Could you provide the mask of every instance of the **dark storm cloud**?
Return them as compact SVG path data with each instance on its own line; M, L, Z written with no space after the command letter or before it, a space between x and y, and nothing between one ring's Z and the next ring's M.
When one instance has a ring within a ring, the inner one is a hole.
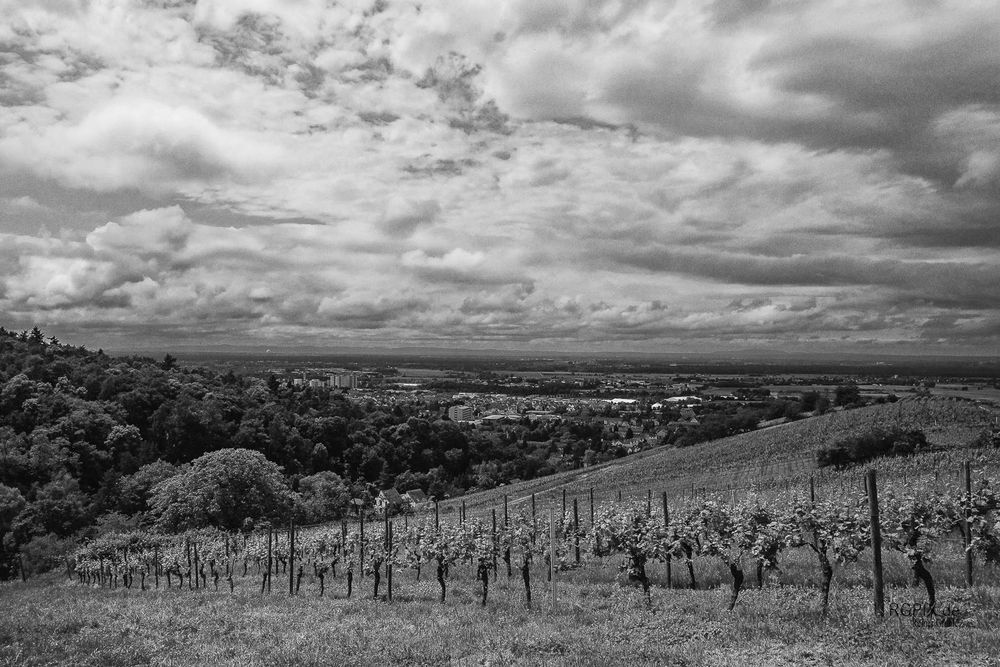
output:
M1000 104L1000 46L996 37L1000 32L1000 17L992 16L952 29L945 25L941 34L930 33L896 43L871 35L808 36L797 39L793 36L783 43L778 41L761 52L752 64L776 74L778 83L783 89L799 93L819 94L833 101L849 123L840 127L846 139L864 146L904 144L926 128L927 123L944 110L971 104ZM866 119L865 114L876 114Z
M639 121L685 135L742 137L771 142L792 140L817 149L892 149L900 167L950 185L960 178L966 156L935 131L935 121L948 111L974 106L996 109L1000 102L1000 7L987 3L883 3L854 8L819 2L719 2L708 8L707 23L691 18L683 11L664 10L657 18L664 33L690 20L688 35L644 44L643 59L624 51L609 54L597 77L584 80L591 97L614 108L616 122ZM600 106L595 104L591 116L601 116Z
M325 298L319 308L319 314L338 326L356 329L378 329L418 312L425 310L429 305L427 299L380 297L372 299L359 299L348 296L344 298Z
M830 287L867 285L889 287L916 295L936 305L987 308L1000 307L1000 293L990 288L1000 283L1000 265L980 263L905 261L865 257L825 256L766 257L728 253L703 253L659 247L608 253L605 257L615 262L653 272L682 274L740 285Z

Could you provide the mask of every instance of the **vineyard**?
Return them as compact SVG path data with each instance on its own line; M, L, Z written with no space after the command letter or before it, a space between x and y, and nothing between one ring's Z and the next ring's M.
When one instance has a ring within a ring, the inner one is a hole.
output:
M976 435L993 427L994 415L964 401L909 401L824 416L680 450L656 450L613 463L443 502L421 515L363 518L331 524L298 527L285 519L233 533L206 529L173 534L146 532L111 533L82 546L49 578L4 586L0 604L26 611L0 619L0 661L13 664L164 664L162 656L184 656L179 663L260 664L609 664L993 664L1000 613L1000 450L977 444ZM922 427L934 448L911 456L879 459L861 467L817 469L812 451L832 440L879 425ZM24 647L38 645L36 662Z
M811 477L823 493L840 493L846 485L861 489L858 474L843 474L833 469L816 469L816 451L825 445L878 428L922 429L933 447L931 452L904 459L891 459L878 462L893 481L899 475L901 485L917 480L940 482L946 477L954 478L962 462L970 458L985 471L1000 472L1000 458L994 449L970 451L970 446L981 432L996 425L997 413L972 401L936 398L930 399L905 399L892 403L836 412L679 449L664 446L615 461L477 493L442 504L442 512L457 511L462 502L471 510L493 508L505 494L515 503L524 502L532 495L545 498L556 494L587 495L592 488L599 502L645 494L649 488L667 492L672 498L708 493L765 494L803 487Z
M552 488L548 493L510 498L507 494L478 497L442 520L439 506L429 515L306 527L285 525L235 535L207 529L169 536L140 532L107 535L81 548L66 565L68 574L84 584L144 590L149 586L235 592L236 588L272 593L275 579L287 580L288 593L393 598L394 580L410 570L413 578L436 581L441 602L445 602L451 573L464 567L478 584L483 606L488 603L491 580L519 578L523 603L530 608L539 570L546 583L590 570L616 569L650 596L650 568L656 569L662 586L699 588L698 570L706 572L712 585L728 578L733 609L750 571L758 588L769 578L786 583L803 562L814 559L815 572L806 578L819 583L821 609L827 610L835 564L849 569L865 559L881 561L881 549L903 556L914 579L924 586L928 604L935 604L935 585L929 562L957 563L971 586L973 562L982 563L985 577L995 578L992 566L1000 563L1000 502L994 490L1000 451L964 448L953 441L926 454L877 461L882 497L872 505L872 490L857 470L816 469L814 464L756 464L754 454L768 462L787 454L801 459L832 439L888 424L924 427L936 440L989 426L992 416L972 403L947 400L909 401L823 417L709 443L716 453L712 467L703 463L705 451L671 450L618 466L606 466ZM674 483L652 490L666 478Z
M390 519L364 524L285 528L235 534L206 530L166 536L142 532L107 535L81 548L66 565L67 575L86 585L142 590L159 587L234 593L237 587L264 595L287 586L287 594L393 599L394 579L409 571L416 581L429 578L438 584L440 602L445 603L451 574L462 567L475 577L482 607L489 603L490 583L501 576L521 580L523 604L530 609L540 589L552 594L552 606L558 605L554 583L571 572L605 568L613 562L626 581L635 583L649 602L652 583L649 566L660 564L664 588L705 586L695 569L728 572L731 593L726 608L733 610L751 572L759 589L769 577L791 583L782 569L787 560L801 566L803 551L816 567L811 579L819 583L817 604L826 614L835 567L856 564L867 551L878 565L873 569L877 613L885 613L878 599L882 594L882 549L904 556L915 579L923 585L929 610L936 609L935 577L927 567L941 556L954 556L956 542L964 556L966 581L971 585L973 564L1000 565L1000 497L987 477L971 483L971 467L966 465L967 485L902 493L887 490L878 498L874 472L869 474L868 494L845 492L830 498L816 499L814 484L808 492L723 498L707 497L671 504L666 492L639 500L588 505L582 517L578 499L539 513L534 502L531 511L492 510L490 521L462 517L457 521ZM542 565L545 584L536 583L538 564Z

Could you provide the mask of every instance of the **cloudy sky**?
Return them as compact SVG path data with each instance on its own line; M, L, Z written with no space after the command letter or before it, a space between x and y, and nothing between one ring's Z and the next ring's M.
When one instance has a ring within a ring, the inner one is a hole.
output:
M17 330L36 324L70 342L105 348L235 345L274 347L357 345L612 351L669 351L761 348L993 354L1000 346L1000 2L972 0L509 0L0 0L0 324Z

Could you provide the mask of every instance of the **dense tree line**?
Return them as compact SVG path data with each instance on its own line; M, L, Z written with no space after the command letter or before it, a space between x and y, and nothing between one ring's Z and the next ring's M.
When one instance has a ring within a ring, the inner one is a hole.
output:
M0 576L11 576L16 553L40 554L98 530L158 524L166 528L199 525L232 525L223 508L199 514L192 499L209 500L199 483L232 488L233 479L219 480L219 472L264 475L272 481L257 514L293 509L304 522L336 518L348 510L351 497L368 499L382 487L419 488L440 498L608 459L617 453L606 451L599 422L523 422L475 430L443 418L443 407L433 412L421 401L385 408L326 389L292 387L282 382L178 366L173 358L113 357L48 338L37 328L19 333L0 330ZM232 450L258 453L259 457L238 456L223 463L202 460L206 454Z

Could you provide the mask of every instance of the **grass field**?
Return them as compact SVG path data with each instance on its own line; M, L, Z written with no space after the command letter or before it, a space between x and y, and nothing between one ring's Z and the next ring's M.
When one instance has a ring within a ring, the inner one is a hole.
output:
M828 618L818 612L814 587L773 585L744 593L734 613L724 611L725 590L654 590L648 608L640 592L613 581L561 582L559 607L553 612L539 580L535 609L525 609L520 583L501 574L486 608L480 607L474 583L455 576L447 604L436 603L436 583L407 580L397 584L394 602L328 596L275 594L265 597L238 588L236 593L89 589L52 576L26 583L0 585L0 665L440 665L996 665L1000 650L997 615L1000 593L996 588L942 589L941 600L961 610L958 626L921 628L910 619L892 615L878 621L871 612L870 593L861 587L836 588ZM886 592L889 602L915 599L912 589L892 587Z

